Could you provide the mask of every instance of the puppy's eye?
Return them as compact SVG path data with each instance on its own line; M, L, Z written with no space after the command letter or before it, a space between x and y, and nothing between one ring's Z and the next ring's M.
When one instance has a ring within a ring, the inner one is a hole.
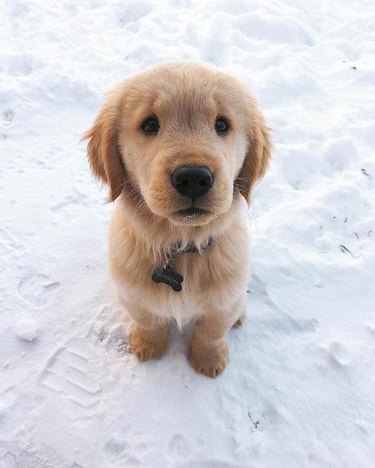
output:
M157 135L160 129L159 123L157 118L155 117L149 117L142 123L141 128L144 134L149 135Z
M215 131L216 131L218 135L223 135L229 132L229 125L226 119L220 117L220 118L217 119L215 123Z

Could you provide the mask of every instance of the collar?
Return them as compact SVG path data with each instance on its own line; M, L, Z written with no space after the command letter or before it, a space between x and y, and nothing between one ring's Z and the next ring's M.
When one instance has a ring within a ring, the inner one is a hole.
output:
M173 269L177 256L186 253L201 253L208 249L213 244L213 238L210 237L198 248L194 242L189 242L185 248L181 250L181 243L177 242L171 246L171 248L167 255L167 261L162 265L155 268L152 274L152 280L157 283L163 283L171 287L175 292L180 292L182 289L183 276Z
M207 248L211 246L213 242L213 239L214 238L210 237L207 239L202 243L200 248L198 248L194 242L189 242L186 247L182 250L181 249L181 243L177 242L173 244L169 254L167 256L173 255L176 256L180 254L187 253L193 253L205 251Z

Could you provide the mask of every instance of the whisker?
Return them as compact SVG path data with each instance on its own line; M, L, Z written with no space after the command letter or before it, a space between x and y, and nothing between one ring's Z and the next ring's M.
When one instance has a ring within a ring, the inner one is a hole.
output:
M236 182L238 180L242 180L247 182L250 181L250 178L237 177L235 181Z
M119 188L123 187L128 184L130 184L132 183L128 180L124 182L117 187L116 190L121 189Z
M139 196L141 196L140 192L136 189L131 190L128 194L124 197L124 199L128 199L129 198L133 195L136 194L136 198L135 196L134 200Z
M248 189L249 188L239 184L234 184L234 188L237 189L239 189L241 191L247 191Z

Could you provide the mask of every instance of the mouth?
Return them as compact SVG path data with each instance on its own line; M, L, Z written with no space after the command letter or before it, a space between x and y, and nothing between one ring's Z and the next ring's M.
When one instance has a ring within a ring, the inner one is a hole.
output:
M194 224L196 223L200 224L204 223L205 219L212 216L212 212L204 209L194 207L190 207L190 208L179 210L173 213L173 218L180 223Z
M210 211L199 208L191 207L190 208L184 209L177 211L177 215L183 218L194 218L208 214L210 213L208 212Z

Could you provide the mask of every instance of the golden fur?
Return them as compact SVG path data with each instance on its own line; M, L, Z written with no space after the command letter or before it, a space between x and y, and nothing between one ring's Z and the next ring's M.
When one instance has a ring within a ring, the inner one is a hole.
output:
M190 352L190 364L197 371L214 378L222 372L229 357L225 336L233 325L240 326L243 319L248 269L249 232L247 226L247 205L250 201L252 186L265 174L270 158L271 143L268 129L254 99L242 82L226 73L202 64L176 63L162 65L124 80L113 88L92 127L83 137L88 139L88 156L93 173L110 187L110 201L119 198L112 220L109 239L111 271L118 285L121 298L135 322L130 335L130 343L139 361L161 357L167 348L169 319L176 319L180 326L194 318L195 325ZM194 206L207 210L204 214L194 217L182 216L179 211L190 207L191 201L180 195L171 184L171 173L182 165L207 166L215 176L215 182L208 194L197 199ZM179 254L174 268L184 277L182 292L176 292L167 285L153 282L151 276L154 268L165 263L169 250L178 241L182 249L193 241L200 252ZM152 136L143 134L141 126L148 116L157 116L160 123L160 133ZM226 135L218 135L214 130L215 121L220 115L229 121L230 129ZM201 246L211 237L213 244L203 251Z

